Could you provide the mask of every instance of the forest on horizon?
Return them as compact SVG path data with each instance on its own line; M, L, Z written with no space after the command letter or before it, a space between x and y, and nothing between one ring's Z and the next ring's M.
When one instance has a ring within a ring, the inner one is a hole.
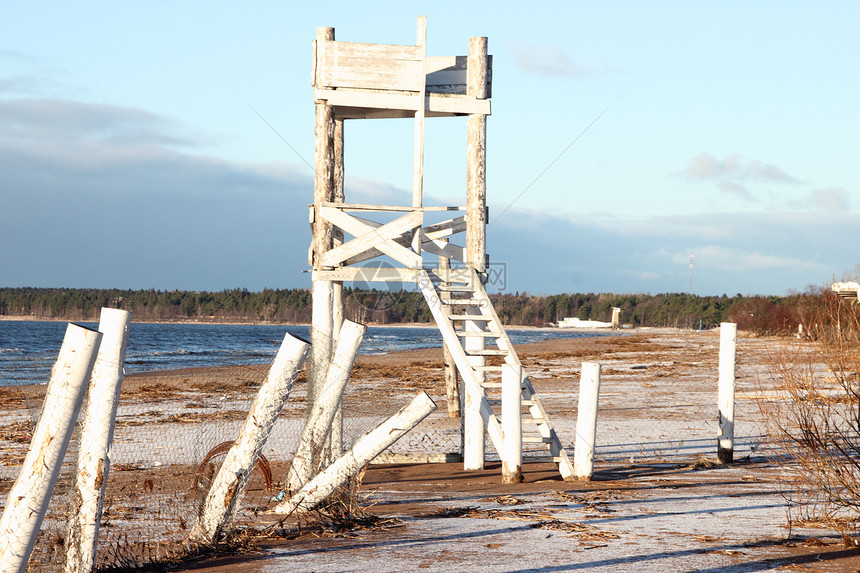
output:
M805 292L781 296L701 296L682 293L644 294L578 293L541 296L522 293L489 295L504 324L526 326L547 326L567 317L606 321L610 320L612 306L621 308L621 322L636 327L712 328L725 321L736 322L741 329L764 334L795 332L804 315L827 295L827 290L810 288ZM185 291L0 287L0 316L52 320L97 321L101 307L121 308L133 312L133 321L173 321L291 323L311 323L311 292L307 289L266 289L254 292L239 288L217 292ZM432 317L422 294L417 291L344 288L345 317L356 322L387 324L432 322Z

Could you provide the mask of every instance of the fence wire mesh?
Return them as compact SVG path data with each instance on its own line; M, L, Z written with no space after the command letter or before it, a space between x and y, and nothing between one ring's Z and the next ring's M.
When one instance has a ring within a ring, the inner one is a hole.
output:
M201 509L207 489L246 420L251 405L272 364L265 355L244 364L229 364L229 357L212 356L198 364L151 371L128 371L125 376L118 409L96 561L100 567L132 565L161 560L180 551ZM523 348L519 356L566 450L573 455L579 375L583 360L603 364L595 462L615 464L693 460L716 452L716 388L719 335L713 332L672 335L672 331L623 332L609 338L580 338L560 346L557 341L538 342ZM461 420L448 414L442 353L436 330L427 328L427 347L391 353L377 352L360 356L353 369L342 400L342 450L346 450L423 391L431 396L438 408L378 458L385 461L455 461L462 453ZM250 471L247 488L229 527L236 529L266 529L284 518L267 512L288 496L287 478L289 467L300 441L308 413L307 363L297 378L259 457ZM20 469L45 395L43 373L30 371L22 360L18 372L28 372L12 386L0 387L0 497L2 504ZM76 431L29 566L31 571L55 571L65 557L66 518L80 442ZM736 458L753 452L761 439L753 400L746 398L762 364L745 358L761 352L754 341L742 340L739 349ZM547 450L540 445L525 444L524 462L547 456ZM487 438L486 455L489 463L499 459ZM488 397L498 399L498 390L491 389Z

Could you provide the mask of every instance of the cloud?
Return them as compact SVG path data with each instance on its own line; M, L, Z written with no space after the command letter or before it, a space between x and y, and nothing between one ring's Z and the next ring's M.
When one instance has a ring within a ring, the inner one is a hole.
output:
M228 161L198 153L198 137L179 123L138 109L49 100L0 102L0 184L4 221L0 228L0 286L68 286L218 290L240 286L248 288L309 286L307 250L310 239L306 205L312 201L313 177L304 165L283 162L263 164ZM749 292L776 294L824 282L858 262L854 245L833 238L855 235L860 219L846 210L813 213L704 213L699 215L632 219L539 211L513 207L502 219L491 219L487 231L490 260L507 268L506 291L559 292L685 292L689 284L688 255L696 253L694 292L701 294ZM407 204L410 192L376 180L347 178L350 201ZM839 189L813 193L822 206L837 204L848 195ZM736 170L732 162L715 162L720 170Z
M696 249L694 255L694 264L706 265L718 270L729 271L762 271L770 269L815 270L820 268L820 264L812 260L804 260L789 256L770 254L736 248L713 245L707 245ZM680 264L688 264L690 252L686 251L677 251L672 257L673 261Z
M691 180L703 181L714 180L749 181L760 181L792 184L800 182L778 167L773 165L755 160L747 162L735 154L719 160L709 153L704 152L691 160L690 164L679 173Z
M525 43L515 42L511 46L517 67L523 72L540 75L581 79L618 72L614 67L607 65L597 67L587 66L573 61L568 54L558 47L552 44L541 46Z
M744 185L730 180L717 180L717 187L722 191L748 201L756 201L756 199Z
M177 142L193 149L198 140L177 123L137 109L48 100L0 102L0 186L3 190L4 225L0 226L0 286L28 286L111 287L216 290L238 286L250 288L307 286L306 255L310 239L306 206L312 199L313 177L302 165L236 163L173 148Z
M758 200L748 188L748 184L758 182L788 184L795 184L800 182L777 166L756 160L747 161L735 154L721 160L716 158L711 153L703 152L691 160L687 167L677 174L691 181L700 182L712 181L716 183L717 188L724 193L746 201L754 201Z
M843 188L829 188L814 190L810 193L809 201L815 208L821 211L835 211L833 212L845 211L849 209L849 192Z
M843 234L850 236L860 221L860 216L847 213L833 214L760 212L756 213L705 213L687 216L656 216L637 219L576 217L516 208L513 217L506 217L488 228L490 261L506 262L508 271L508 289L550 292L686 292L689 287L689 254L695 254L694 292L698 294L746 293L783 294L792 289L800 290L811 284L823 284L857 262L857 255L852 247L831 238Z
M156 146L173 145L199 145L206 141L198 135L190 134L188 129L178 123L137 108L86 103L57 99L0 99L0 142L7 141L19 146L23 144L51 145L75 143L99 142L125 146L132 145Z

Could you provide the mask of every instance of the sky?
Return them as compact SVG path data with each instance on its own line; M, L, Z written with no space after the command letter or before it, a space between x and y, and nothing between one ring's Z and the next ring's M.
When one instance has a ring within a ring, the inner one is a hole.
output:
M492 111L487 128L488 251L497 274L490 290L539 294L574 292L734 294L784 294L840 279L860 261L855 242L860 228L860 162L858 158L860 76L856 72L860 4L853 2L642 2L317 2L6 2L0 22L0 286L213 290L309 287L307 206L313 195L314 106L310 81L311 45L317 26L334 26L337 41L414 44L417 15L427 15L428 56L466 55L470 36L487 36L493 63ZM388 119L346 122L346 201L406 205L411 199L413 121ZM465 118L437 118L426 124L424 192L427 204L465 204Z

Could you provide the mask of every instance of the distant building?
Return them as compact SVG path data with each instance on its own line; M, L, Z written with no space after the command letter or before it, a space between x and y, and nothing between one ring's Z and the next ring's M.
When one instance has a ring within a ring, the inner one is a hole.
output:
M571 318L565 318L558 322L557 326L560 328L609 328L616 329L620 327L620 308L616 307L612 307L612 318L611 322L607 322L591 320L583 320L575 317Z
M860 284L853 281L847 282L838 282L833 284L831 288L837 295L843 298L854 298L860 300Z

